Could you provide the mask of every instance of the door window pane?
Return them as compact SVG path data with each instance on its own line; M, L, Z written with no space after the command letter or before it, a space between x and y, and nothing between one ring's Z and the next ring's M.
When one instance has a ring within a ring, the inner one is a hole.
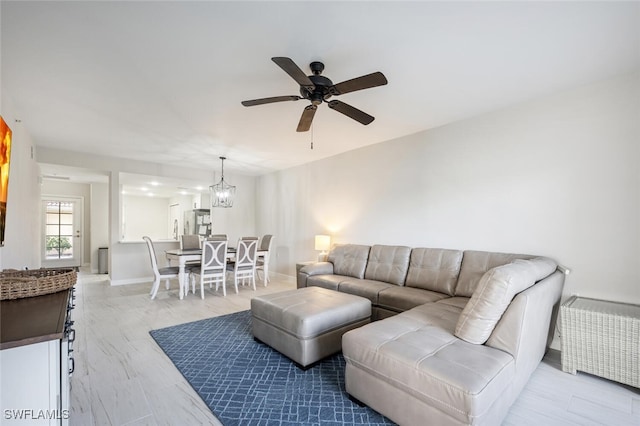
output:
M60 259L73 257L73 205L71 202L57 201L46 201L46 208L45 244L46 250L45 255L47 259Z

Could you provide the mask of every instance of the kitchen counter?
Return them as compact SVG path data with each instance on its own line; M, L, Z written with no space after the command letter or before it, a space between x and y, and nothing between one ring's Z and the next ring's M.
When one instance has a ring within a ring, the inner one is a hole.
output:
M10 300L0 301L0 349L6 349L63 338L64 326L70 289L58 292L40 296Z

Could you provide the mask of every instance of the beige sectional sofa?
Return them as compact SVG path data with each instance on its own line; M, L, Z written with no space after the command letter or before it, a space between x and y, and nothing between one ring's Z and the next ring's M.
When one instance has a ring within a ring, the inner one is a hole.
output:
M541 360L550 342L565 277L552 259L537 256L486 252L376 245L370 246L347 244L333 247L326 261L301 267L297 277L297 287L318 286L361 296L371 300L373 319L379 320L343 335L342 348L346 363L346 390L354 398L402 425L500 424Z

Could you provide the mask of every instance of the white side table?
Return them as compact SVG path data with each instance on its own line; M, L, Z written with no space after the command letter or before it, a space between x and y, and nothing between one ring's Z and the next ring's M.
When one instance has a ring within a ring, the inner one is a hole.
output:
M561 305L561 359L563 371L575 374L578 370L640 388L640 305L626 304L573 296Z

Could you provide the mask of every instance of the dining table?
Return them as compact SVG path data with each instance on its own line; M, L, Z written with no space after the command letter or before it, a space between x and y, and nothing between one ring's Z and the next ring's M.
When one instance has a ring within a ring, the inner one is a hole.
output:
M193 262L200 261L202 256L202 249L173 249L164 251L169 262L177 261L179 269L178 277L180 290L179 291L179 296L181 300L187 295L189 290L188 279L188 274L186 270L187 262ZM236 248L230 247L227 250L227 261L231 261L235 259L236 252ZM264 257L266 262L268 262L268 250L257 250L256 257ZM264 279L266 283L267 278L267 273L264 273Z

